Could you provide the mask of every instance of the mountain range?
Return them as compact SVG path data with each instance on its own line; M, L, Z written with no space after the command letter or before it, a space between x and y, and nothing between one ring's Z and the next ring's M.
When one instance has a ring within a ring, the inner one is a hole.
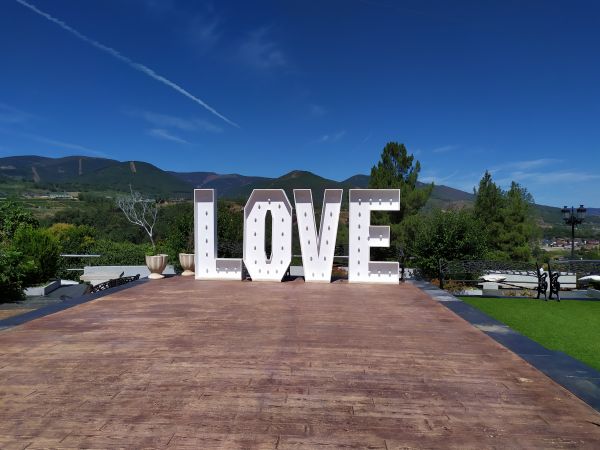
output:
M16 156L0 158L0 180L29 182L41 188L56 188L64 190L88 190L112 192L126 191L130 188L144 193L171 198L190 198L193 188L211 188L216 190L219 197L230 199L246 199L253 189L283 188L291 199L294 188L311 188L315 202L321 202L325 188L366 188L370 180L368 175L358 174L341 181L331 180L307 171L295 170L277 178L231 174L218 174L214 172L179 172L165 171L149 163L141 161L131 161L123 162L111 159L80 156L54 158L33 156ZM474 194L443 185L435 185L428 206L446 208L452 206L470 204L474 198ZM538 209L542 217L560 217L558 208L538 205ZM588 208L588 216L600 216L600 208Z
M325 188L364 188L368 186L369 176L359 174L342 181L337 181L321 177L308 171L295 170L277 178L231 174L218 174L214 172L179 172L165 171L149 163L138 161L123 162L111 159L76 156L53 158L38 156L14 156L0 158L0 175L3 179L33 182L40 187L57 187L64 190L91 189L102 191L127 191L131 185L133 189L149 194L173 197L190 194L194 188L215 188L219 197L231 199L246 198L253 189L284 188L290 197L294 188L311 188L315 199L321 199ZM445 202L472 202L473 195L447 186L439 185L434 188L433 198Z

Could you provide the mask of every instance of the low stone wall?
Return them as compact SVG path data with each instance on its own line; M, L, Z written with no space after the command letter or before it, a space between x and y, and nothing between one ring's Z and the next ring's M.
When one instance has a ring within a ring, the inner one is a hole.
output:
M511 285L529 289L536 289L538 282L536 275L530 275L525 272L521 273L512 272L488 272L495 274L500 274L507 277L502 283L486 282L479 283L479 286L486 290L491 289L506 288L504 287L511 288L505 285ZM558 280L561 285L561 289L576 289L576 275L569 273L561 273Z
M26 288L24 291L25 295L29 297L32 296L43 296L47 295L61 286L61 280L54 280L45 285Z
M122 275L124 277L134 276L139 274L141 278L147 278L150 273L148 267L144 265L138 266L85 266L83 276L82 274L81 279L95 285L99 284L108 280L118 278ZM164 275L173 275L176 273L172 264L167 266L163 272Z
M588 288L587 291L587 295L590 297L600 299L600 290L591 288Z

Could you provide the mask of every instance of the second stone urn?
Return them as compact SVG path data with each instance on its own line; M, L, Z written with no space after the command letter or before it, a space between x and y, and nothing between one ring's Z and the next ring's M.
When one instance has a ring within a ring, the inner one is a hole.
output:
M184 272L180 275L185 276L192 276L196 273L194 271L195 269L195 257L194 259L195 254L191 253L179 253L179 260Z
M166 267L168 258L168 255L164 254L160 254L158 255L146 255L146 264L151 273L148 277L150 279L160 279L165 277L162 274Z

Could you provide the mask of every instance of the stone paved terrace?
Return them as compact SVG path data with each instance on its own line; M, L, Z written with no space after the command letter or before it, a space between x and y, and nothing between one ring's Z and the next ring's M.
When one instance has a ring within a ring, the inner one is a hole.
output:
M0 332L0 448L203 448L360 448L387 449L412 447L476 448L557 447L600 448L600 414L496 342L411 285L390 286L288 283L204 282L178 277L140 285Z

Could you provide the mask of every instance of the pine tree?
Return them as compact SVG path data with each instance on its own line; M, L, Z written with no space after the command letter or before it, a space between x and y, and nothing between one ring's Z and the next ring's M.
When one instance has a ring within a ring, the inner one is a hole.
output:
M433 183L417 188L418 177L421 169L420 162L414 160L414 156L408 152L404 144L390 142L385 145L380 160L371 170L369 187L374 189L397 188L401 189L401 208L399 212L385 215L391 223L398 224L406 217L416 214L425 204L429 198L433 189Z
M508 255L509 258L515 260L529 260L532 255L533 242L537 235L537 230L531 214L531 206L533 203L533 198L526 188L513 181L510 188L505 195L505 204L502 211L503 225L502 231L498 237L498 246L501 251Z
M501 222L501 211L504 205L504 196L501 188L495 184L490 173L486 170L485 174L480 181L478 189L474 189L475 199L474 210L475 214L484 224L488 225Z
M526 261L532 257L533 244L538 232L532 217L531 205L533 204L533 199L530 193L516 182L512 182L510 189L506 193L495 184L490 173L486 171L479 184L478 188L474 190L475 196L474 215L484 225L490 250L488 257L493 259Z

